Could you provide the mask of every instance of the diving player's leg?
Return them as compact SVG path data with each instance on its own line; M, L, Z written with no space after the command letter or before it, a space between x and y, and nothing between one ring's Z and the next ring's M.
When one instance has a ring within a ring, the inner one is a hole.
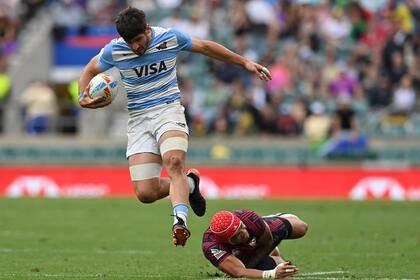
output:
M285 260L280 253L278 246L282 240L289 239L294 239L302 237L305 235L308 227L306 223L301 220L300 218L295 215L286 213L278 213L273 215L263 216L264 221L266 222L269 227L272 234L273 240L273 245L272 250L268 258L265 259L265 261L258 265L260 265L267 267L267 265L272 266L273 262L269 259L271 259L277 264L285 262Z
M280 217L285 219L290 223L292 230L292 231L287 238L288 239L294 239L303 237L306 233L308 229L308 225L302 220L297 216L293 214L288 214L284 213L286 214L281 214Z
M287 236L286 236L280 239L294 239L303 237L306 233L308 229L308 225L296 215L283 212L282 212L274 214L263 216L264 219L269 223L271 222L273 218L280 218L284 220L286 220L287 226L287 228L289 228Z
M170 181L166 178L160 178L160 175L162 167L161 159L160 155L152 153L138 153L128 157L131 180L138 200L144 203L151 203L169 195L169 189Z

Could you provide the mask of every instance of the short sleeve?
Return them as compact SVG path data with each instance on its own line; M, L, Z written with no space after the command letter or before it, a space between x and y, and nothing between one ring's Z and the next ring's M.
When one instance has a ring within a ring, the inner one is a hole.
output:
M203 247L203 252L205 257L216 267L218 267L221 262L230 255L231 255L231 252L221 244L215 243L211 243L213 244L208 244L207 246Z
M100 68L104 71L105 71L113 67L114 66L114 62L112 58L112 46L113 46L112 42L108 44L103 48L102 48L99 54L98 55L98 64Z
M192 45L192 40L191 36L186 33L174 28L173 27L170 31L174 33L177 39L178 45L179 50L187 50L191 49Z

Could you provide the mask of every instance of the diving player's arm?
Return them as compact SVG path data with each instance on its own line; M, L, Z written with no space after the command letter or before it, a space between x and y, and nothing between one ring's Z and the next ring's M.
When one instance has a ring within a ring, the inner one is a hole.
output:
M230 255L224 259L219 265L218 268L232 277L237 278L263 278L263 272L262 270L252 269L246 268L242 261L236 257L232 255Z
M256 247L252 254L247 257L244 261L246 266L251 268L257 266L258 263L265 257L270 255L272 246L273 244L273 238L270 230L268 226L265 222L263 222L265 227L265 229L263 233L260 237L257 238L256 243Z
M79 82L79 90L84 90L80 94L79 99L79 103L81 107L94 109L104 107L110 104L112 100L111 99L107 100L103 97L97 97L93 99L89 97L88 93L89 89L88 85L92 78L98 74L104 71L99 67L98 62L98 56L94 56L90 61L84 68L80 77Z
M278 265L272 270L262 270L247 268L245 266L239 259L232 255L228 255L219 265L218 268L229 275L234 278L278 278L276 279L285 278L293 275L298 272L298 268L288 262L284 262Z
M280 252L278 248L277 247L270 253L270 257L273 258L276 263L277 264L279 264L286 261L284 259L280 254Z
M231 51L222 45L213 41L197 39L198 38L193 38L192 42L192 46L190 51L202 54L215 59L240 66L249 71L255 74L262 80L266 81L271 80L271 75L267 68L244 57Z

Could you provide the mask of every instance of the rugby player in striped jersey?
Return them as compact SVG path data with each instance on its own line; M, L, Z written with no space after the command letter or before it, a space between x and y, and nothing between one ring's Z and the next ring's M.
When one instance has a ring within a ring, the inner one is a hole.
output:
M197 216L204 216L206 209L206 202L199 190L199 174L197 170L184 171L189 132L184 113L184 107L180 104L181 94L177 82L176 66L178 52L185 51L199 53L212 58L237 65L256 75L261 79L267 81L272 78L268 69L229 50L216 42L192 38L187 34L174 28L167 29L148 25L144 11L129 7L120 12L116 20L116 28L120 36L109 43L85 66L79 81L80 96L79 103L84 108L98 108L106 106L112 101L98 97L93 99L88 96L88 84L94 76L113 67L118 69L127 94L129 119L128 130L127 156L131 178L138 199L144 203L151 203L169 195L172 204L174 220L172 228L173 244L184 246L191 233L187 226L189 205ZM162 165L166 170L169 178L161 178Z

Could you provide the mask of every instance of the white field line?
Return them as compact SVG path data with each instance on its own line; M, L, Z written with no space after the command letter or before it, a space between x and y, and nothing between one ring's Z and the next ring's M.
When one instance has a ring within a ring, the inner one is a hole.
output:
M312 279L315 280L335 280L350 279L347 277L334 278L332 277L304 277L294 276L293 279L296 280Z
M304 273L300 273L297 275L301 277L310 276L314 276L325 275L336 274L340 274L349 273L349 271L325 271L323 272L310 272Z
M18 249L12 248L0 248L0 253L21 253L42 252L46 252L62 254L71 254L69 253L76 254L120 254L125 255L123 254L130 255L150 255L155 254L155 252L151 250L99 250L95 249L91 250L66 249L54 250L45 249L29 248Z
M348 276L336 277L322 277L322 275L346 274L350 273L350 271L326 271L324 272L313 272L301 273L296 276L293 277L293 279L298 280L305 280L309 279L320 280L336 280L349 279ZM414 280L416 279L402 278L359 278L359 280Z
M30 277L27 279L46 278L57 278L61 279L66 278L118 278L126 279L131 278L139 278L143 279L146 278L157 279L162 277L167 278L171 277L171 275L152 275L130 274L108 274L104 273L90 274L73 274L69 273L63 274L47 274L36 272L31 273L0 273L0 279L9 279L12 277ZM335 280L350 279L347 277L320 277L323 275L330 275L335 274L350 273L345 271L329 271L325 272L312 272L301 274L298 276L294 276L293 279L298 280L312 279L317 280ZM358 280L415 280L417 279L403 278L361 278ZM214 278L212 277L208 279L215 280L224 280L229 278L222 277ZM183 276L183 278L188 279L195 279L195 276Z
M152 275L130 274L100 274L102 273L94 274L46 274L34 272L32 273L0 273L0 279L10 279L10 277L28 277L28 279L45 278L56 278L60 279L73 278L95 278L99 279L104 278L104 279L115 278L123 278L121 279L134 278L138 279L151 278L157 279L164 278L170 278L172 275ZM183 276L183 278L193 279L197 277L194 276Z

